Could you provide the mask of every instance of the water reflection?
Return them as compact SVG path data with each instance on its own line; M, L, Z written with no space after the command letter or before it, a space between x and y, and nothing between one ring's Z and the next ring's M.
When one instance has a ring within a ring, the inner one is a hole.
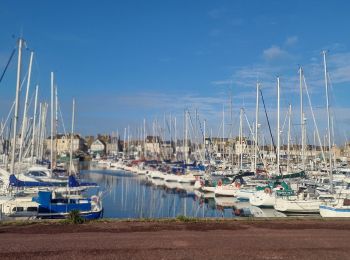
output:
M170 218L180 216L209 218L218 217L232 218L242 214L237 209L250 205L248 202L239 202L232 198L215 198L213 193L203 193L196 191L190 184L182 184L175 182L167 182L157 179L151 179L146 176L138 176L128 172L120 171L95 169L81 170L81 177L86 180L96 182L100 185L99 189L103 191L104 217L109 218ZM89 194L96 193L97 189L88 191Z
M252 213L246 208L251 206L248 201L240 201L231 197L215 197L213 193L203 193L195 190L193 186L185 183L172 182L168 182L158 179L152 179L145 176L139 176L129 172L101 169L90 169L90 165L82 165L80 169L81 176L84 180L98 183L100 187L88 191L88 195L96 194L96 192L103 191L104 217L109 218L173 218L178 216L182 216L204 218L213 218L217 217L232 218L239 216L246 216ZM259 209L261 216L272 217L280 217L284 214L280 213L276 215L275 209Z

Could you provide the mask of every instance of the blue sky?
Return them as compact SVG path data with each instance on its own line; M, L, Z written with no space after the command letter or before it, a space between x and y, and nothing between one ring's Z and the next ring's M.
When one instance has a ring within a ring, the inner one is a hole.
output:
M42 99L49 100L50 70L56 73L60 103L67 126L70 120L71 100L74 96L77 101L77 130L83 134L106 133L122 129L129 124L134 130L145 116L150 121L156 118L162 120L164 113L176 115L180 123L184 108L198 109L201 120L206 118L214 134L219 132L223 103L228 114L228 96L232 91L236 126L240 106L245 106L250 121L254 121L255 87L257 79L261 82L273 125L275 120L276 100L276 75L281 76L282 110L286 109L290 102L293 106L293 119L296 136L299 123L298 66L303 65L322 136L326 126L324 112L325 102L321 50L328 50L329 71L332 82L332 106L335 117L335 129L337 140L341 143L349 133L350 111L348 103L350 75L350 37L347 31L350 4L346 1L191 1L185 0L109 1L17 1L1 0L0 5L0 70L4 67L16 40L13 36L23 35L29 49L35 50L35 65L33 69L32 88L38 82ZM0 113L4 118L14 97L16 65L14 61L0 86ZM311 116L307 110L310 139L313 128ZM25 51L23 70L27 68L29 51ZM266 121L261 110L262 129Z

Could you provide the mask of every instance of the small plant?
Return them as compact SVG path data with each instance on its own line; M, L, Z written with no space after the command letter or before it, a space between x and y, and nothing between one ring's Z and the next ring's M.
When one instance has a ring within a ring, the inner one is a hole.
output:
M176 217L177 220L183 222L197 222L197 219L195 218L188 217L181 215L180 215Z
M67 221L74 224L80 224L84 223L85 219L80 216L80 211L78 210L73 210L69 212Z

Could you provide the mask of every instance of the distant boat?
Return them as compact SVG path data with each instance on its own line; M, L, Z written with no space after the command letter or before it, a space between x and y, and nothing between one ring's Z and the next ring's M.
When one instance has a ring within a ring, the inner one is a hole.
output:
M320 214L323 217L350 217L350 199L339 199L334 203L322 204L319 206Z

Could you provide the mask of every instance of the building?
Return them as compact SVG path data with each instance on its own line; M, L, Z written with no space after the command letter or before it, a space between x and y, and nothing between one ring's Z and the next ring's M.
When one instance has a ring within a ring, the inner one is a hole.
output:
M89 147L90 147L92 143L93 143L95 139L94 136L90 136L92 135L88 136L84 136L86 137L84 138L86 142L88 148Z
M186 158L189 159L191 155L191 148L192 144L191 144L190 140L187 140L187 146L186 144L185 146L186 142L183 141L185 140L177 140L176 143L175 152L176 150L176 159L179 160L185 160Z
M159 155L160 153L160 148L161 140L159 136L147 136L146 138L145 147L145 149L144 147L147 156L152 156Z
M58 155L70 153L71 147L71 134L66 135L58 134L54 137L53 142L53 149ZM73 145L72 150L73 152L82 151L86 151L86 149L85 140L79 135L74 133L73 138ZM48 151L50 152L51 150L51 137L50 137L45 140L45 147L46 145Z
M91 144L90 149L90 153L94 155L100 154L98 155L104 155L106 153L106 149L107 147L105 142L101 140L97 139Z
M116 155L118 152L118 143L107 143L106 146L106 153L109 155Z
M171 141L163 141L161 144L161 154L164 160L165 159L171 159L173 157L174 153L174 143Z

